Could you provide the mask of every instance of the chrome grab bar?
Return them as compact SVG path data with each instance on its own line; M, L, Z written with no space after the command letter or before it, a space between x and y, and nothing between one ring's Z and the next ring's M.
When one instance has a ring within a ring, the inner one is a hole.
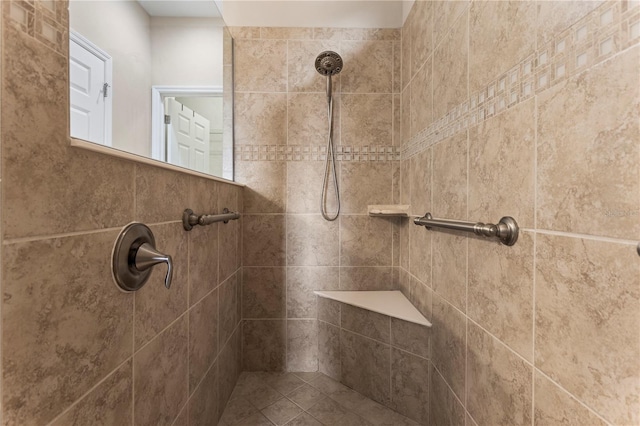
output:
M190 209L184 210L182 218L183 226L186 231L190 231L196 225L206 226L221 221L227 224L229 220L236 220L240 218L240 213L236 212L232 212L225 207L222 214L202 215L197 215Z
M428 229L435 228L442 228L467 232L486 237L494 237L499 239L502 244L509 246L514 245L518 238L519 228L516 221L511 217L505 217L501 218L498 224L487 224L480 222L471 222L443 219L434 219L430 213L426 213L423 217L418 217L414 218L414 224L424 226Z

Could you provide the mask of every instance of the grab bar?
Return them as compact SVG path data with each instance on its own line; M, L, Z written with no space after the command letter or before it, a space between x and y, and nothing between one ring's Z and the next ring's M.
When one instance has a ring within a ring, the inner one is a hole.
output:
M414 218L414 224L424 226L428 229L435 228L442 228L474 233L481 236L498 238L502 244L509 246L514 245L518 238L519 228L516 221L511 217L505 217L501 218L498 224L487 224L480 222L471 222L443 219L434 219L430 213L426 213L423 217L418 217Z
M197 215L190 209L184 210L182 218L183 226L186 231L190 231L196 225L206 226L221 221L227 224L229 220L236 220L240 218L240 213L236 212L232 212L225 207L222 214L202 215Z

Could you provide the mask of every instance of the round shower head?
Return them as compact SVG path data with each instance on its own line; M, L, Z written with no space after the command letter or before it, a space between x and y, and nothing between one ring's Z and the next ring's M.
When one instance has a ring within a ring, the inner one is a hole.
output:
M336 52L330 51L324 51L318 55L315 61L315 68L321 75L328 76L334 75L339 73L342 69L343 64L342 59Z

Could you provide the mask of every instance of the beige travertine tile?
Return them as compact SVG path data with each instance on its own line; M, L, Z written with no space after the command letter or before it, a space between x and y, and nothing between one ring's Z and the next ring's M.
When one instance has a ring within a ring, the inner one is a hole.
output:
M327 98L325 93L288 93L288 124L287 145L326 145L328 136L328 125ZM333 131L333 141L335 145L340 145L340 128L339 124L340 110L340 98L339 94L334 94L333 99L333 114L334 118Z
M456 1L446 1L435 1L433 5L433 12L434 16L433 21L433 38L435 49L442 42L444 37L452 30L456 30L461 26L468 26L468 15L461 16L469 7L472 2L468 0Z
M354 411L361 416L371 424L402 426L417 426L418 424L412 420L382 405L368 399L364 399L361 403L354 408Z
M336 326L340 326L341 320L341 307L342 303L334 300L317 296L317 318L322 321L324 321Z
M409 231L410 267L409 272L428 287L432 287L432 282L431 278L432 272L432 237L433 231L430 231L423 227L419 227L411 223Z
M436 217L460 220L467 220L467 156L468 152L467 143L467 132L461 132L435 145L433 149L433 181L432 185L433 199L433 215Z
M340 184L341 200L341 212L345 214L366 214L368 205L383 204L387 204L392 203L392 181L393 163L388 161L383 162L344 162L341 166Z
M467 100L469 96L468 87L468 47L469 43L468 36L468 22L467 11L456 23L449 33L435 50L433 62L434 66L433 73L433 115L435 119L442 117L453 108ZM456 3L466 4L464 2L451 2Z
M9 19L9 3L6 3L7 24L4 31L3 72L3 105L1 134L3 154L2 162L3 194L2 214L4 238L16 238L122 226L132 219L134 200L133 182L134 178L134 165L105 155L69 148L68 109L60 106L68 105L67 58L53 53L49 48L18 30ZM69 206L73 206L73 214L69 214Z
M428 424L429 416L429 361L392 347L391 354L391 394L390 407L394 410L422 424Z
M442 230L435 230L432 235L433 266L432 271L432 285L433 291L463 312L467 311L466 303L467 299L467 247L468 241L467 234Z
M432 40L432 32L433 26L432 22L433 16L433 6L431 1L415 1L413 8L415 9L413 18L410 23L410 32L411 72L411 76L414 76L418 70L422 66L433 51Z
M188 337L187 316L184 315L156 338L134 355L134 423L141 425L171 424L188 398ZM158 368L159 364L164 368Z
M239 302L238 297L239 277L240 273L236 273L220 285L219 290L219 341L221 349L231 336L241 319L238 308Z
M410 279L410 292L409 299L419 312L429 320L431 320L433 313L433 291L425 284L421 282L415 277L411 276Z
M432 348L432 362L459 398L464 398L465 393L465 375L466 329L466 317L452 306L435 294L433 298L432 338L431 342Z
M465 426L465 410L462 404L451 391L442 377L436 369L431 366L430 374L429 397L429 417L431 425Z
M392 123L393 127L393 145L399 147L402 145L402 95L398 92L394 93L393 100L393 119Z
M554 425L577 426L587 425L600 426L607 425L600 418L586 408L566 392L558 387L544 376L538 372L535 373L534 422L536 426L549 426Z
M467 410L476 419L478 424L505 425L530 425L532 412L532 373L533 367L517 356L480 328L469 322L468 331L467 372Z
M341 99L341 113L340 118L342 135L341 140L343 145L352 146L392 145L393 95L389 94L342 94Z
M138 350L143 344L151 339L186 311L188 302L188 281L187 234L183 228L182 223L171 223L173 224L155 225L149 226L155 236L157 249L172 256L173 260L173 278L171 288L167 289L164 284L164 280L166 273L166 265L160 265L154 268L146 285L135 293L135 321L134 326L135 346Z
M189 318L189 390L190 394L194 391L197 386L218 355L219 347L218 342L220 321L218 315L218 310L219 306L218 295L219 291L216 289L209 294L197 304L190 309L188 314Z
M280 425L288 424L288 422L298 416L302 412L301 408L288 399L287 398L283 398L273 404L265 408L261 411L273 424Z
M6 350L3 357L3 398L4 420L12 424L48 423L132 354L132 331L133 296L119 292L111 278L110 255L117 232L105 232L96 234L12 244L3 246L3 289L4 299L2 307L3 329L2 344Z
M244 215L242 219L243 223L243 254L242 258L245 266L278 266L285 265L285 246L286 242L285 229L285 219L284 215Z
M400 267L407 272L409 271L410 267L410 233L414 231L415 225L407 221L401 221L400 228L400 241L399 245L400 257Z
M287 95L283 93L236 93L234 97L235 110L234 117L234 143L238 145L255 145L259 144L278 145L285 145L287 141ZM239 168L243 167L242 163L235 165Z
M381 314L365 309L346 304L341 304L341 326L342 328L385 343L389 343L390 339L390 318L386 315Z
M296 389L292 392L287 394L287 397L298 405L305 410L308 409L320 400L323 396L321 392L310 385L306 383L304 385Z
M219 228L226 225L213 224L205 227L197 226L187 233L189 250L188 266L189 280L189 302L191 306L201 299L218 285L218 263L219 257L218 250ZM197 214L204 214L202 210L195 213Z
M368 397L383 404L388 404L390 400L390 346L351 333L342 329L340 333L340 354L342 374L341 382Z
M296 266L338 266L339 256L339 223L336 221L326 221L321 215L287 215L287 265Z
M317 297L314 293L314 290L339 290L339 272L337 267L320 267L312 266L310 267L288 267L286 279L287 283L287 318L317 318Z
M242 293L242 308L243 318L284 318L285 314L285 267L245 267L243 270Z
M185 174L147 165L137 164L135 181L136 201L135 219L144 223L151 223L181 220L182 214L190 199L189 190L190 177ZM172 197L158 197L158 194L172 194ZM195 212L200 215L205 212Z
M284 373L280 372L262 372L256 374L268 385L282 394L287 394L304 385L306 383L298 376L301 372L292 373L288 372Z
M306 320L287 320L287 363L286 365L287 371L313 372L318 370L318 333L317 320L313 319Z
M215 181L194 176L189 176L188 193L189 191L188 203L189 207L198 214L203 214L222 213L218 206L218 200L220 199L222 191L228 191L227 189L223 190L224 187L233 187L233 186ZM229 195L225 194L223 195L226 197Z
M240 423L250 424L247 422L255 420L254 416L258 415L268 422L270 423L248 400L243 397L234 395L234 397L230 399L222 414L220 421L220 425L234 425ZM255 424L257 423L250 423Z
M410 35L411 21L415 13L415 9L412 8L402 28L401 51L401 87L403 92L406 89L411 79L411 47L409 33Z
M325 171L325 163L321 161L291 161L287 163L287 213L319 213L322 194L322 184ZM327 209L330 214L336 211L336 198L334 194L333 183L333 176L331 171L329 182L327 186L328 190L327 197ZM340 173L341 163L337 162L338 179L340 179Z
M285 344L286 342L286 320L243 320L242 327L243 371L284 371L286 364Z
M314 39L323 40L340 40L342 37L343 28L323 27L318 27L314 29Z
M241 340L241 333L238 327L226 345L222 347L217 363L219 371L219 388L218 395L219 399L218 404L220 416L230 398L242 369Z
M392 258L391 235L391 229L392 223L384 218L379 218L364 216L358 216L340 215L340 265L349 266L390 266Z
M293 39L311 39L313 36L313 28L303 27L261 27L261 36L260 34L261 39L284 39L288 40Z
M287 68L286 61L282 59L287 57L287 42L283 40L259 40L237 39L234 44L234 82L235 90L239 92L253 91L258 92L284 92L287 88Z
M350 291L366 290L370 291L375 290L394 290L393 277L393 267L352 267L344 266L340 268L340 290L352 290Z
M341 418L348 413L348 410L343 407L331 398L325 397L317 402L314 406L307 410L313 417L321 421L322 424L329 425L340 424Z
M99 385L62 416L56 419L51 426L60 426L94 424L118 424L123 425L132 423L132 365L130 360L116 370Z
M216 424L222 413L224 406L219 406L219 397L218 393L219 387L219 374L218 369L219 365L217 360L199 384L199 387L195 390L188 403L188 410L189 424L194 425L199 425Z
M535 106L534 99L530 99L484 122L470 130L469 155L469 218L474 221L496 223L502 216L513 216L520 227L533 227L534 209L534 196L535 128L534 124Z
M536 296L535 362L537 367L610 422L617 424L631 424L639 422L640 404L637 397L640 393L640 336L637 332L637 326L640 322L640 277L637 254L634 246L598 241L538 234L536 253Z
M360 41L343 41L339 43L344 65L343 70L340 75L341 81L341 88L343 93L393 93L393 72L394 68L393 55L393 43L389 41L376 41L372 40Z
M411 134L411 85L408 85L404 90L401 95L401 120L400 124L401 134L401 142L400 146L407 146L412 135Z
M319 371L324 374L337 380L340 380L342 376L341 369L341 362L340 358L341 354L340 333L339 327L330 324L323 321L318 321L318 363Z
M469 263L468 316L530 362L533 362L533 318L534 238L531 233L520 231L517 243L512 248L493 241L475 238L469 238Z
M284 213L285 209L287 177L287 166L286 162L280 161L254 161L250 162L239 162L235 169L235 177L236 181L247 185L244 189L243 194L243 201L244 213Z
M219 248L218 252L219 280L221 282L225 280L238 270L240 266L240 227L243 219L231 221L225 224L220 224L218 228ZM245 188L240 188L230 185L219 185L218 210L220 212L227 208L231 211L240 211L240 203L238 199L238 192L241 198Z
M429 345L431 333L430 328L417 324L401 320L394 318L390 318L391 322L391 337L390 341L391 345L420 356L426 358L430 357Z
M393 93L399 94L402 90L401 84L402 60L402 45L400 40L393 41L393 67L392 76L393 80L392 85L392 89Z
M542 1L538 2L537 11L537 38L538 48L542 47L546 43L556 39L559 34L575 23L606 2L599 0L592 0L590 1L572 1L550 2Z
M430 125L433 121L434 116L433 91L433 82L432 61L430 58L415 75L409 87L410 101L410 136L412 137Z
M470 93L475 93L483 87L534 52L535 47L536 17L536 2L505 1L501 2L490 1L486 2L472 2L470 10L469 27L469 87ZM495 54L487 54L487 52L498 52Z
M405 221L403 218L398 217L392 219L392 264L394 268L393 273L393 277L394 289L397 285L398 281L398 277L400 262L400 230L402 222Z
M405 297L410 300L411 288L410 274L403 268L398 268L399 271L398 276L398 281L395 289L401 291Z
M537 201L538 227L548 229L621 238L640 238L640 169L637 164L640 153L640 129L638 125L638 110L640 103L636 73L640 57L640 48L634 48L600 65L541 94L538 101L538 194Z
M342 28L342 40L400 40L400 33L399 29L393 28Z
M432 181L432 149L427 149L410 158L410 170L409 174L410 188L410 197L411 213L415 215L423 215L430 210L432 193L431 189ZM414 231L418 229L417 227Z
M288 92L326 92L326 78L317 72L315 68L315 61L318 55L324 51L335 51L340 53L339 44L337 41L318 40L308 41L289 40L288 45ZM332 83L334 87L334 93L340 92L340 75L336 78L332 78ZM326 111L326 108L317 108L322 111Z
M228 28L233 38L238 40L243 39L256 39L260 38L261 27L237 26L232 26Z

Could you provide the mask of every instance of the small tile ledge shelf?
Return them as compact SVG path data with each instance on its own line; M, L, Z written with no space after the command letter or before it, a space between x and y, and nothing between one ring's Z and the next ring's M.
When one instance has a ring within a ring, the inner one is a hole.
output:
M368 212L369 216L386 216L405 217L409 217L409 205L368 205Z
M428 327L432 326L431 322L424 317L400 291L313 291L317 296L333 300L399 319Z

